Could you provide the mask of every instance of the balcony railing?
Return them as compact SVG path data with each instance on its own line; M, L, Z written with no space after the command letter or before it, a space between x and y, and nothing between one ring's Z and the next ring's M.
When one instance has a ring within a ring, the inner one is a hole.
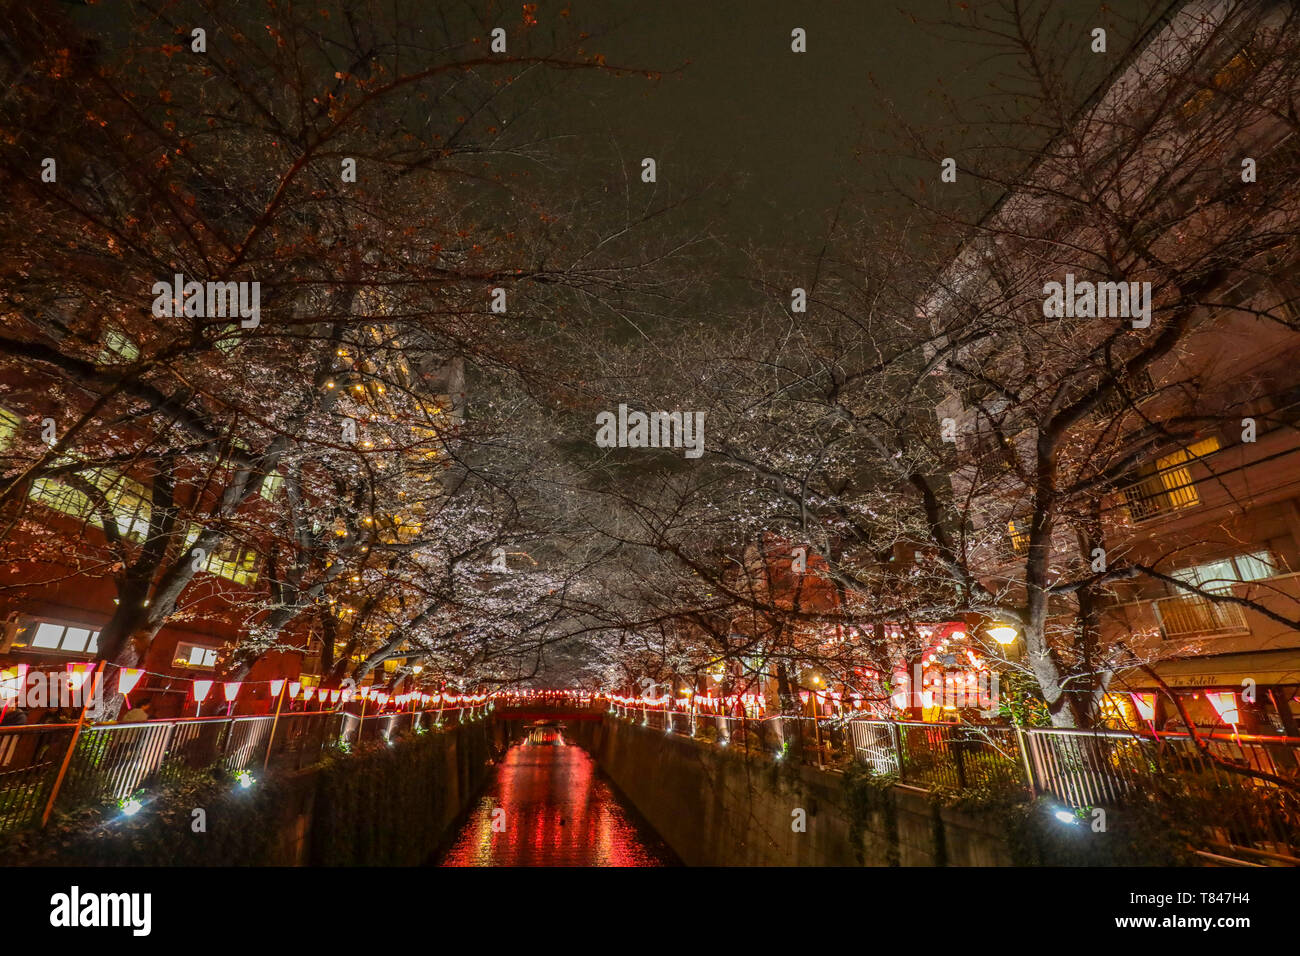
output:
M1195 482L1183 467L1166 472L1156 473L1122 489L1131 516L1134 521L1140 522L1200 504L1200 499Z
M1249 633L1249 628L1241 605L1229 602L1217 602L1199 595L1190 593L1156 600L1152 602L1166 638L1197 636L1207 636Z

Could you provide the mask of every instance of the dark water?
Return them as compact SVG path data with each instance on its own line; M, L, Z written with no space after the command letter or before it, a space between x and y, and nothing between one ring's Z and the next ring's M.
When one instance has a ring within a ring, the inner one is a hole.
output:
M677 865L678 861L658 837L621 802L599 772L592 758L555 728L534 729L528 738L510 749L475 809L440 864L444 866L622 866L637 867Z

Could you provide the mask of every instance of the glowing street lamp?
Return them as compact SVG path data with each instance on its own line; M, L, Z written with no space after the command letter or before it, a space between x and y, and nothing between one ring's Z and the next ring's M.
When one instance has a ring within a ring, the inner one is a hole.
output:
M1019 636L1017 629L1013 626L1005 623L996 623L987 630L988 636L1001 646L1008 646L1014 644Z
M7 701L17 699L21 695L26 684L26 679L29 669L29 664L23 663L0 672L0 698L7 702L3 706L8 706Z

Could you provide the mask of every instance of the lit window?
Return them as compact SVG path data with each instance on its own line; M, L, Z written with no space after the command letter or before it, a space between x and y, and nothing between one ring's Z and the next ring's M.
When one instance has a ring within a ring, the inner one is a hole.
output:
M1200 505L1200 498L1195 481L1188 466L1191 462L1209 456L1221 449L1218 437L1209 437L1139 468L1132 481L1122 489L1133 518L1138 521L1155 515Z
M22 424L22 420L16 415L0 406L0 450L6 450L11 446Z
M257 575L254 569L257 561L257 554L252 548L240 548L236 542L226 540L213 552L207 558L202 570L242 585L248 585L256 582ZM189 551L203 529L197 525L191 525L185 541L185 550Z
M267 500L271 500L283 485L283 476L277 471L266 475L263 479L259 488L259 495Z
M200 645L188 643L178 643L172 664L176 667L183 668L208 669L215 668L217 660L217 649Z
M206 571L241 585L253 584L258 576L254 569L256 562L256 553L251 549L240 549L232 545L219 551L208 559Z
M85 493L53 479L41 478L34 480L28 493L31 499L51 509L79 518L87 518L93 509L89 498Z
M112 519L122 537L143 540L148 536L151 510L148 490L141 483L106 469L91 469L79 475L102 491ZM77 518L87 518L98 513L89 495L67 483L54 479L38 479L32 483L29 495L31 499L45 506Z
M103 490L119 532L124 536L142 540L148 537L151 507L149 491L140 483L120 475L97 469L90 478L96 486Z
M215 344L219 351L226 355L230 355L242 344L243 338L241 331L241 326L236 322L222 327L219 336L216 340Z
M112 364L116 362L134 362L139 356L139 348L131 339L114 329L110 328L104 334L104 346L98 360L102 364Z
M1099 716L1101 720L1106 722L1111 726L1125 727L1129 721L1129 711L1131 706L1126 695L1111 693L1105 693L1099 704Z
M1029 546L1029 534L1022 519L1020 522L1012 520L1008 522L1008 529L1011 546L1014 552L1019 555L1026 554Z
M1248 76L1254 65L1250 55L1244 47L1235 54L1227 64L1216 73L1207 87L1198 91L1182 104L1180 110L1183 116L1189 119L1202 111L1214 100L1216 91L1229 90L1237 86Z
M99 632L83 627L42 621L35 624L34 628L28 628L31 632L28 647L72 653L95 653L98 649ZM16 641L16 646L23 646L21 641Z

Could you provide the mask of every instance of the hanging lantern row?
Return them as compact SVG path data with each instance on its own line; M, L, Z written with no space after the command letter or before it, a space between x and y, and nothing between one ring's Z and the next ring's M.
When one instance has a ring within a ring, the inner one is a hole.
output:
M549 689L545 690L525 689L498 692L492 695L495 699L511 702L524 701L549 700L560 698L586 703L605 698L604 694L568 689Z
M283 691L291 702L301 697L304 704L317 700L323 706L352 702L358 697L381 708L391 704L401 707L410 705L431 706L475 706L486 702L492 695L484 694L425 693L415 691L394 695L371 687L326 689L280 678L262 682L227 681L221 682L221 692L225 702L234 704L247 683L264 683L269 684L271 699L279 698ZM149 672L142 668L120 667L118 671L117 691L129 701L129 696ZM67 664L68 681L73 690L79 690L94 672L96 665L91 663ZM189 698L197 704L202 704L211 696L217 681L210 679L190 679ZM0 688L0 696L15 696L27 675L29 665L19 664L15 680L6 680ZM169 675L154 675L170 680L186 680Z

